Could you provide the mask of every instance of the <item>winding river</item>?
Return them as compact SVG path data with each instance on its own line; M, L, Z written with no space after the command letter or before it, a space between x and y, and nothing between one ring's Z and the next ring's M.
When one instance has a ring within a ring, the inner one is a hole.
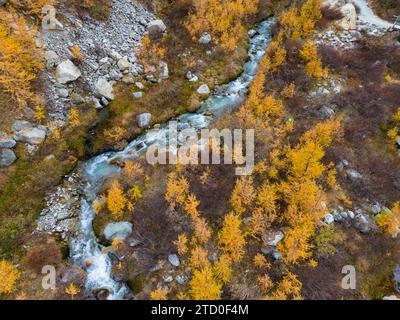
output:
M70 245L71 258L73 262L85 267L87 272L86 288L90 293L97 289L105 289L109 291L108 300L122 299L129 291L126 285L112 279L112 263L107 253L102 253L103 246L99 244L94 233L92 223L95 216L92 205L98 196L97 192L107 178L117 173L121 170L118 166L112 165L114 159L130 159L140 156L150 145L161 144L168 129L168 122L157 129L150 129L134 140L123 150L119 152L108 152L95 157L85 162L82 168L82 174L85 181L85 188L81 203L79 236L71 240ZM229 83L217 87L215 91L202 105L198 112L184 114L175 119L178 123L178 131L189 128L200 130L207 127L217 117L225 111L232 109L244 101L249 87L256 73L260 60L264 54L271 40L271 28L274 20L271 18L260 23L256 28L257 34L250 41L248 62L244 65L243 72L237 79ZM87 267L87 261L91 261Z

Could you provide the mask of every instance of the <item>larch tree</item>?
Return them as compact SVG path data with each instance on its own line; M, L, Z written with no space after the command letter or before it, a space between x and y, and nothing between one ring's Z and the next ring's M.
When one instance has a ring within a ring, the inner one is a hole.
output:
M117 219L117 220L121 218L123 214L123 212L128 202L121 187L120 183L116 180L112 183L112 184L110 189L108 190L107 199L107 206L112 215Z
M245 252L244 247L246 242L244 235L241 230L241 221L240 217L236 214L232 212L225 216L223 226L218 236L219 246L224 253L231 258L232 262L239 262L242 258Z
M16 288L16 283L18 279L19 279L21 275L20 271L16 268L9 262L5 260L0 260L0 294L9 294L14 292Z

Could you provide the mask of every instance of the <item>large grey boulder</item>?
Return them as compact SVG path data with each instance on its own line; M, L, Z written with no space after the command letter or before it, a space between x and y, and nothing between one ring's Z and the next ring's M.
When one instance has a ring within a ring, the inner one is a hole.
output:
M356 9L353 3L348 3L346 4L340 8L340 10L343 15L343 17L338 23L341 28L345 30L355 30L357 27L357 16Z
M5 133L0 133L0 148L13 148L16 144L15 140L10 136Z
M361 213L360 213L356 215L354 221L354 227L362 233L367 233L371 231L372 230L376 230L377 228L375 221L372 218L365 214Z
M100 97L104 97L108 99L109 100L113 100L115 97L113 92L113 88L112 84L105 79L103 78L99 78L95 85L96 94Z
M179 267L180 265L180 261L177 255L176 254L172 254L168 256L168 260L171 264L172 265L175 267Z
M16 159L15 153L10 149L0 149L0 167L7 167L11 165Z
M162 20L153 20L147 25L147 29L149 33L149 34L154 35L163 33L166 29L166 26Z
M29 144L38 145L43 143L46 137L46 131L38 128L27 128L20 131L15 134L14 138L16 141L25 142Z
M137 117L138 126L141 128L148 128L150 125L151 120L152 116L150 113L141 113L143 114L139 114Z
M124 240L129 236L131 235L132 231L132 224L128 222L120 222L116 223L109 223L106 227L103 233L105 238L110 242L114 240L115 238L119 238L120 240Z
M205 84L201 85L198 89L197 92L202 95L209 95L211 91L210 90L207 84Z
M33 124L27 121L22 120L18 120L14 122L12 126L12 130L15 132L18 132L24 129L31 128L34 126Z
M65 60L58 65L56 71L56 77L58 82L62 84L66 84L73 81L77 80L81 75L81 71L69 60Z
M60 57L57 54L57 53L51 50L44 52L44 57L46 61L47 66L48 68L52 68L58 65L60 61Z
M123 71L127 70L131 67L131 63L129 61L127 57L123 57L123 58L119 60L117 64L120 70Z

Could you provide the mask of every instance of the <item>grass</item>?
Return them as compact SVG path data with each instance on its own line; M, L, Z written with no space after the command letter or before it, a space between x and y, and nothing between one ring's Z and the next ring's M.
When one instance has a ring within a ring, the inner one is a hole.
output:
M21 219L21 224L14 226L13 231L17 234L12 238L15 239L13 245L0 243L0 255L8 256L12 254L15 255L19 252L18 244L22 239L24 233L28 233L34 228L35 222L39 214L45 205L45 195L55 187L62 183L63 177L74 169L79 159L84 159L85 155L85 138L96 114L93 107L83 106L81 114L81 126L73 128L67 128L59 139L52 137L48 137L46 141L33 156L28 155L24 145L19 144L16 150L18 161L8 169L0 173L0 218L1 224L10 223L14 219ZM12 232L9 228L8 232Z

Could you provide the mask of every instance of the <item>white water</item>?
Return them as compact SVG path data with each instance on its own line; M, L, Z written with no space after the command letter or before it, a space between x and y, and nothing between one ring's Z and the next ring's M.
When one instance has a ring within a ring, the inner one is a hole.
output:
M85 190L85 195L82 201L80 219L80 237L71 241L70 247L72 260L86 268L88 276L86 283L86 288L90 293L97 289L107 289L110 293L108 299L122 299L128 291L126 285L114 281L111 276L112 264L108 255L102 252L102 246L98 243L93 231L92 223L95 215L92 205L97 196L96 192L106 178L120 171L120 168L109 163L114 159L128 159L137 157L151 145L160 144L165 140L165 133L168 129L168 122L159 129L149 130L134 140L123 150L119 152L108 152L88 160L83 166L83 171L87 184ZM249 60L244 67L244 71L240 77L228 84L219 86L214 94L205 101L197 113L186 113L177 118L179 130L191 127L197 130L207 127L213 121L214 117L237 106L244 101L249 86L255 75L259 62L271 40L271 27L274 19L269 19L257 25L258 34L250 40ZM206 116L210 111L214 116Z

